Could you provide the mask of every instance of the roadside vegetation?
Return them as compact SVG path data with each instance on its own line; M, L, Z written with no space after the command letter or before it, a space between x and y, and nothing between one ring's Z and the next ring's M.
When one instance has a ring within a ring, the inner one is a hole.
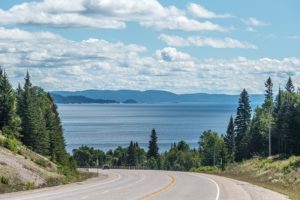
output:
M82 180L94 175L92 174L83 174L78 172L76 162L65 150L65 143L63 134L63 130L57 108L51 96L41 88L32 86L29 73L26 74L24 87L19 86L15 92L12 87L5 72L0 67L0 193L37 188L38 187L62 184Z

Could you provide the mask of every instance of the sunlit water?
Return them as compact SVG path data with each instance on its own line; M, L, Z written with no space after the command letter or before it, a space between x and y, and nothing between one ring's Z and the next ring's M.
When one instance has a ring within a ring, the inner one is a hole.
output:
M198 148L198 142L200 134L205 130L211 129L221 134L225 133L228 121L230 116L235 114L236 110L236 104L165 104L155 105L143 104L127 105L81 104L66 104L68 105L59 104L59 112L62 119L67 147L68 153L82 145L87 145L107 151L107 150L116 148L118 146L127 146L131 140L136 141L143 147L147 148L150 134L152 129L155 128L158 134L158 140L160 151L164 151L168 149L172 143L184 140L193 148Z

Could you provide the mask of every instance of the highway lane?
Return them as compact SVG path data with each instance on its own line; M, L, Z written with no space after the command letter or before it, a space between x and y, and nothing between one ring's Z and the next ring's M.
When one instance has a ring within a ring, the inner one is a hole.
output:
M84 182L30 191L14 193L10 194L0 195L0 200L4 199L9 200L103 200L133 200L131 199L144 200L152 199L165 200L173 199L176 200L192 200L196 199L207 200L249 200L253 199L264 200L270 199L275 200L283 200L288 199L283 196L265 189L264 189L244 183L221 177L201 174L182 172L162 171L140 170L100 170L101 178L95 178Z

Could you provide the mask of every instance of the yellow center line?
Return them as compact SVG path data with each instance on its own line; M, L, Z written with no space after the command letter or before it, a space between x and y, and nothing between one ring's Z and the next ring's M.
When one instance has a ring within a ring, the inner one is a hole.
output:
M166 176L170 177L172 181L166 186L159 190L145 196L139 199L140 200L149 200L154 197L166 191L172 187L176 184L176 180L173 176L167 175Z

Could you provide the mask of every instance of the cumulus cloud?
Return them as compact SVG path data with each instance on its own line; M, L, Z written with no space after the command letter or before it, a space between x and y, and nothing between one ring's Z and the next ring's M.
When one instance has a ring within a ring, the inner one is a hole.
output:
M156 51L155 55L160 59L168 62L175 61L182 61L191 60L191 56L189 54L179 51L175 48L170 47L166 47L166 48L159 50Z
M81 41L72 41L55 34L46 32L29 32L17 29L10 29L0 28L0 63L7 72L15 87L23 79L27 69L30 71L34 84L41 86L49 90L69 90L98 89L136 89L140 90L155 89L167 90L179 93L196 92L225 93L239 93L243 87L254 93L263 93L264 81L270 75L275 82L284 84L290 75L295 80L300 80L300 58L294 58L272 59L271 58L251 59L240 57L229 59L210 59L198 60L191 55L171 47L167 47L154 52L152 56L144 56L146 47L134 44L125 44L121 42L111 42L99 39L89 39Z
M225 31L225 28L221 26L208 21L204 21L202 22L192 18L189 18L184 11L172 6L164 7L156 0L120 0L116 1L96 0L74 0L70 1L52 0L45 0L41 1L20 4L14 6L8 10L0 9L0 24L24 24L45 25L59 27L88 27L114 29L121 29L126 27L126 22L137 22L142 26L160 29L194 31Z
M233 17L233 16L227 13L223 14L217 14L211 11L210 11L204 7L198 4L194 3L189 3L187 6L187 8L188 12L192 14L193 16L201 18L209 18L207 19L214 18L229 18Z
M216 38L205 37L197 36L192 36L185 38L178 36L162 34L159 37L159 39L165 42L170 46L174 46L178 47L189 46L208 47L219 48L235 48L252 49L256 49L258 48L254 45L246 42L242 42L238 40L231 38L227 37L222 39Z

